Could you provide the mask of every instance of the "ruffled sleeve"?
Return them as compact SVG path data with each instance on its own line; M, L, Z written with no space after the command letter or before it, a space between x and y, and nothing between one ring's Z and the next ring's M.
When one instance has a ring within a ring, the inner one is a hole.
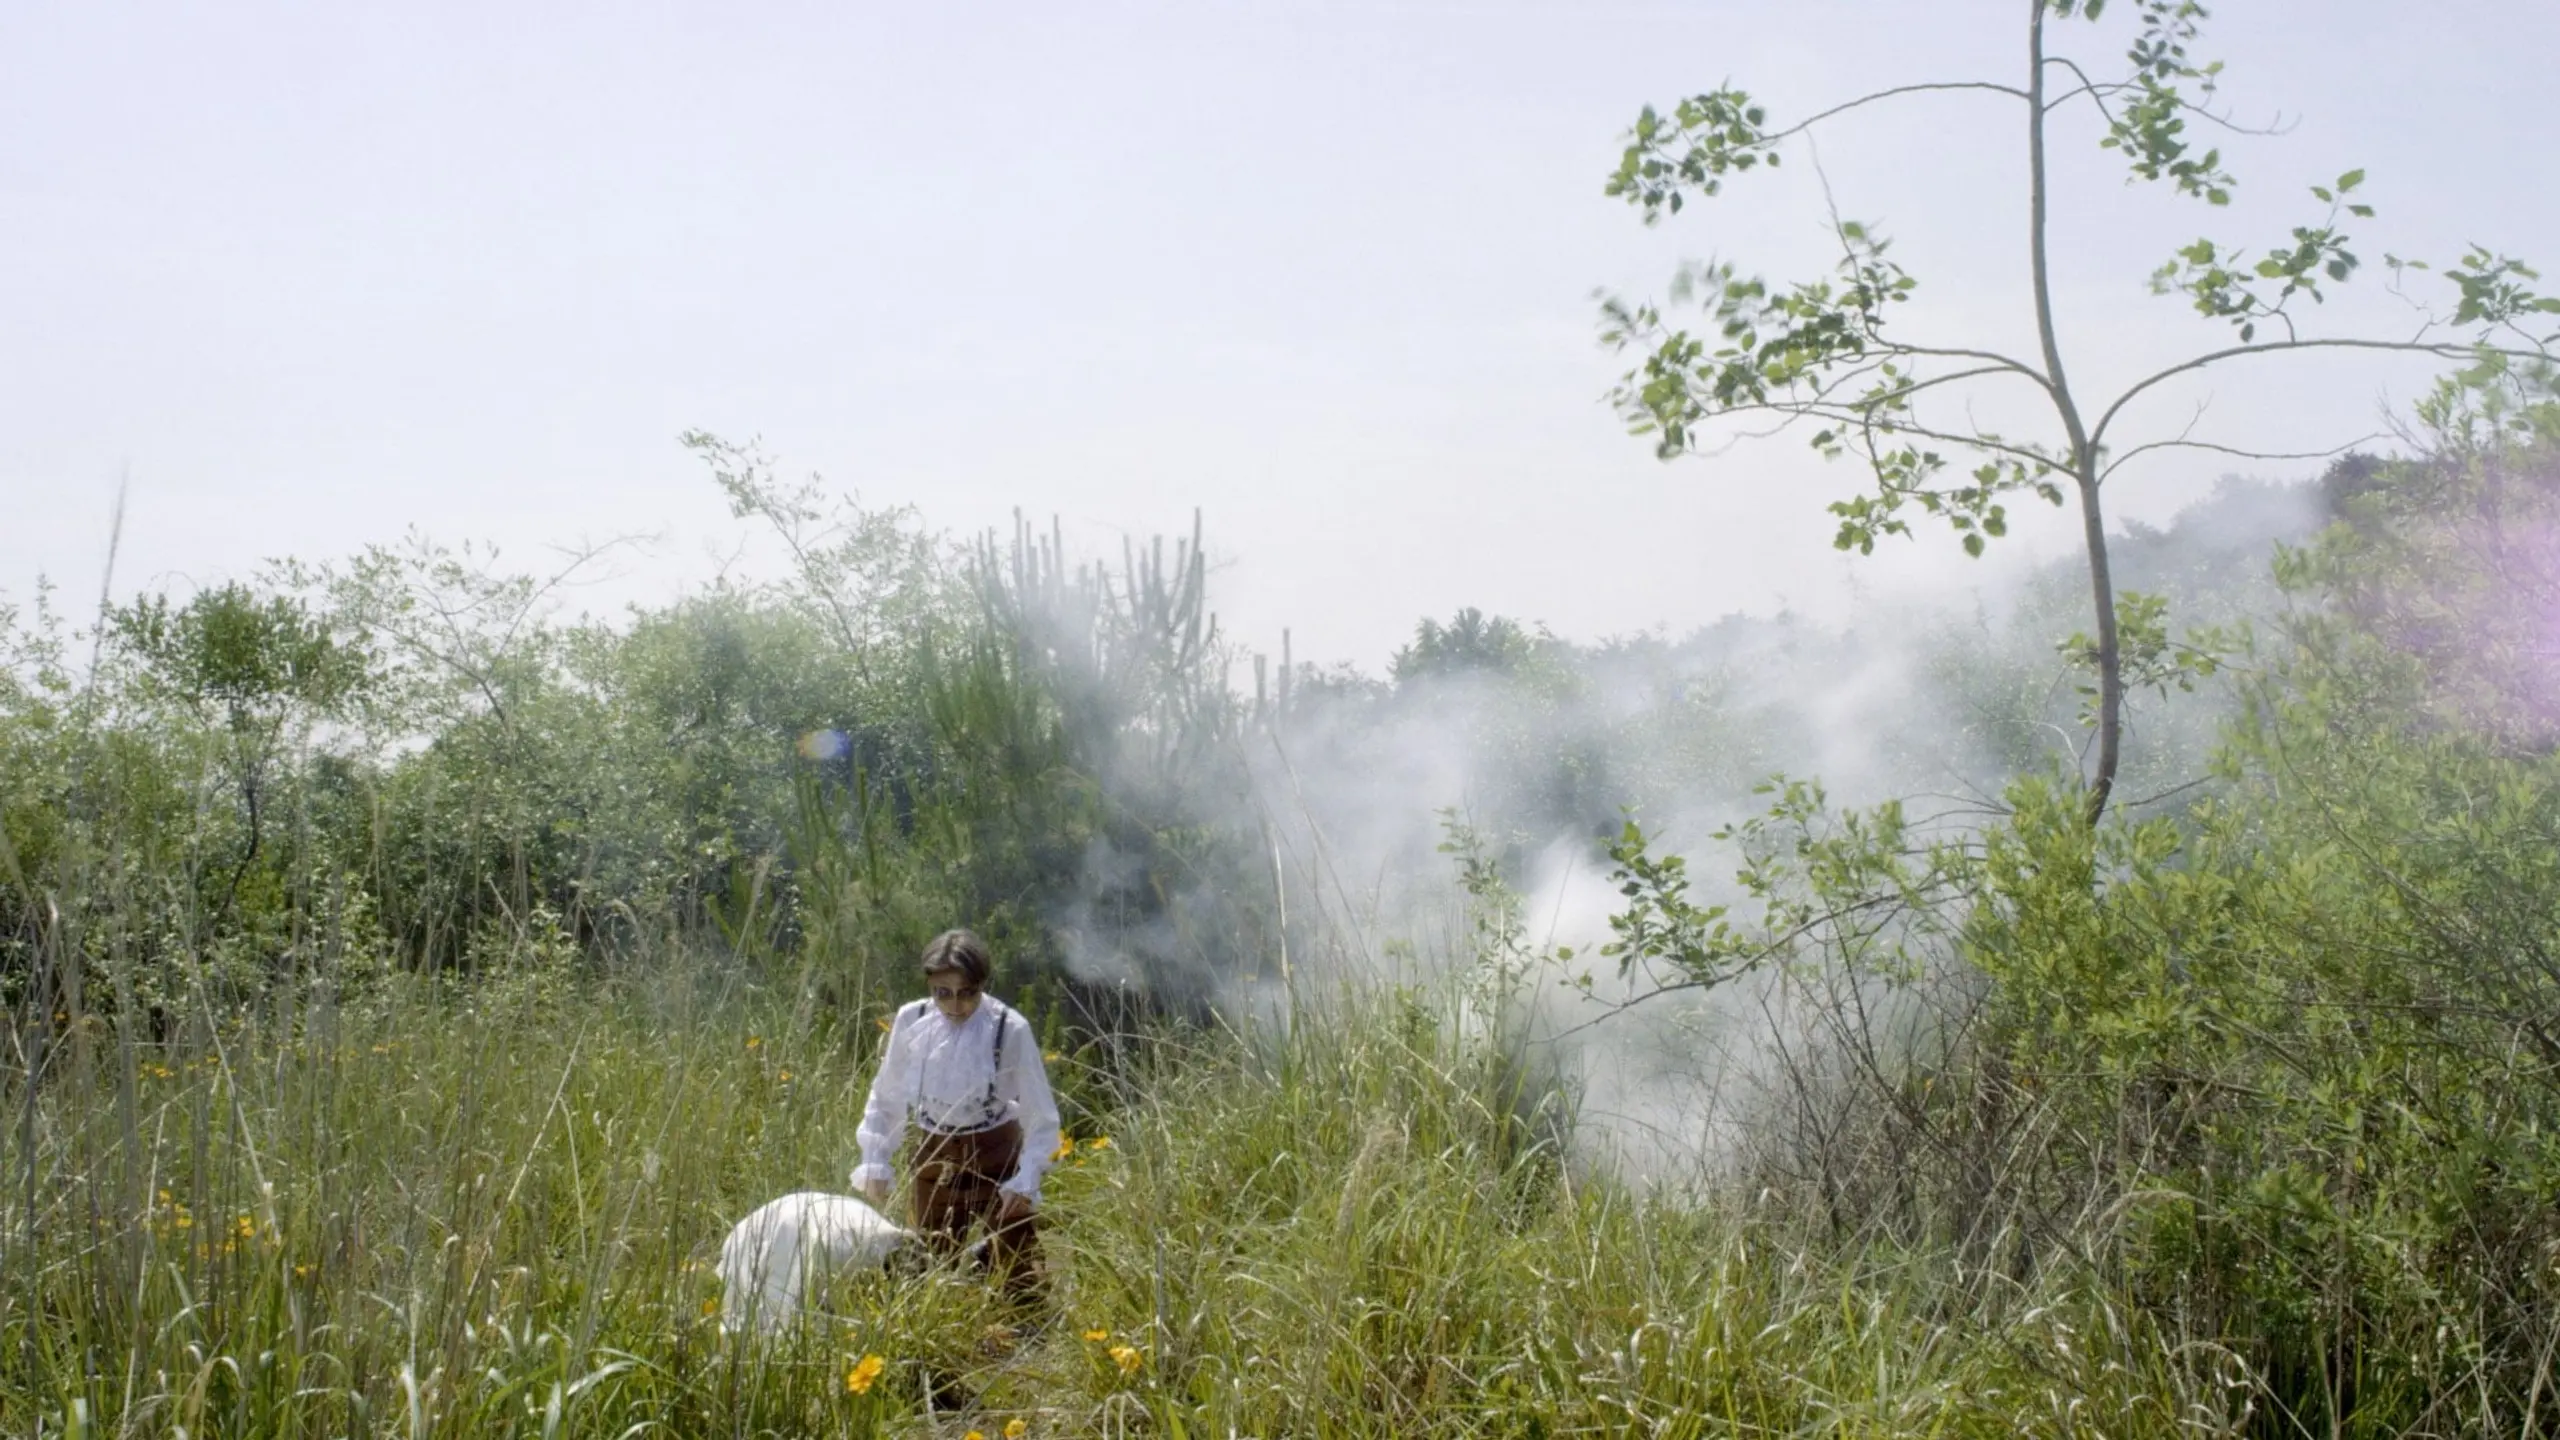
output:
M1024 1136L1018 1169L1000 1188L1037 1201L1041 1179L1053 1162L1062 1135L1060 1113L1048 1080L1038 1040L1027 1019L1007 1008L1001 1019L1016 1030L1004 1050L1003 1070L998 1083L1015 1105Z
M915 1005L903 1006L895 1015L881 1061L870 1088L864 1116L856 1132L862 1159L851 1175L856 1190L874 1181L886 1183L894 1181L894 1161L908 1118L908 1099L916 1092L913 1078Z

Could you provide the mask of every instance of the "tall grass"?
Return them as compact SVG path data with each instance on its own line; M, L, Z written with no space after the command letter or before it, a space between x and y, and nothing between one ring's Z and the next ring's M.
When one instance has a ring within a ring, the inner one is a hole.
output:
M862 1428L867 1406L840 1403L843 1351L930 1347L968 1317L947 1286L886 1295L853 1326L754 1354L722 1343L706 1310L717 1295L707 1267L730 1220L789 1188L842 1188L866 1048L799 1024L779 1001L706 967L653 971L645 984L531 976L468 991L399 979L358 999L204 1018L167 1046L137 1045L83 1023L67 1029L7 1158L24 1185L7 1223L9 1282L0 1314L0 1422L16 1433L339 1434L619 1433L642 1420L683 1432Z
M1803 784L1732 835L1763 919L1735 928L1667 862L1621 854L1619 936L1656 981L1769 980L1776 1054L1710 1190L1649 1193L1571 1156L1570 1064L1527 1047L1540 964L1510 880L1522 857L1449 825L1463 899L1455 921L1347 958L1357 912L1299 774L1378 775L1404 724L1344 689L1342 724L1388 726L1367 763L1287 759L1332 720L1213 693L1197 544L1070 572L1055 539L978 552L974 587L940 585L895 526L804 552L814 502L726 476L812 560L783 603L732 595L616 636L590 628L522 641L527 587L427 555L340 586L338 614L498 615L458 631L490 685L423 664L384 672L399 741L336 755L318 744L337 717L290 695L233 713L196 669L109 648L75 686L52 628L1 650L0 857L0 1431L39 1436L1051 1434L2549 1434L2556 1423L2560 1028L2548 896L2560 892L2560 765L2473 739L2424 703L2447 688L2373 636L2310 620L2252 686L2213 791L2167 818L2088 829L2068 787L2020 781L1981 827L1925 842L1891 808L1841 816ZM734 1219L783 1191L841 1187L884 1008L922 938L959 915L986 926L1009 961L1007 993L1042 1021L1075 1140L1046 1197L1056 1313L1027 1337L968 1274L846 1285L807 1324L764 1344L723 1336L709 1262ZM220 659L243 614L299 634L306 616L237 594L173 612ZM1272 737L1298 818L1261 810L1239 733ZM2298 570L2374 571L2373 553L2332 539ZM874 560L916 583L873 616Z
M727 1226L752 1205L793 1188L842 1188L876 1032L862 1015L832 1022L712 962L663 955L617 977L541 975L466 990L395 979L351 995L196 1018L163 1046L70 1023L2 1155L12 1181L0 1302L0 1427L20 1435L508 1435L996 1433L1012 1419L1041 1434L1814 1434L2211 1433L2243 1405L2208 1355L2171 1353L2125 1311L2061 1280L2025 1294L1919 1254L1818 1255L1783 1244L1748 1213L1646 1197L1566 1164L1511 1092L1519 1069L1454 1036L1450 1008L1414 992L1352 992L1298 1009L1284 1036L1164 1031L1142 1038L1112 1075L1056 1056L1076 1149L1047 1187L1055 1322L1016 1344L986 1289L960 1274L851 1286L824 1315L761 1347L719 1333L709 1263ZM885 1362L862 1394L846 1380L867 1355Z

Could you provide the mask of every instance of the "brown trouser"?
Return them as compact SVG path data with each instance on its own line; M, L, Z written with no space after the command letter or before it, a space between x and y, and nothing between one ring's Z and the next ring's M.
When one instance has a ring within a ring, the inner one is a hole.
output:
M963 1134L942 1134L920 1129L911 1212L912 1226L936 1253L948 1256L964 1248L974 1227L982 1223L989 1230L986 1259L1010 1299L1038 1299L1043 1287L1035 1216L1027 1215L1010 1226L999 1223L1000 1184L1018 1168L1023 1140L1022 1127L1014 1120L987 1129Z

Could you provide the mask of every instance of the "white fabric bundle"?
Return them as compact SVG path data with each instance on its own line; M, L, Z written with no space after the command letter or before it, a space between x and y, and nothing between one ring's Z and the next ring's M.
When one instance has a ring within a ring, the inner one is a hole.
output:
M723 1287L721 1328L732 1333L751 1327L763 1334L790 1324L811 1292L846 1274L882 1269L890 1256L912 1241L912 1236L859 1198L820 1192L794 1192L767 1203L744 1217L725 1239L717 1269Z

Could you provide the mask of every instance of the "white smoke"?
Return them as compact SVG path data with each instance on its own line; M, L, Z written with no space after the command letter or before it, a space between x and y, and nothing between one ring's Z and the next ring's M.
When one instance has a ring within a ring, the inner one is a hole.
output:
M1579 962L1534 972L1523 982L1536 1036L1576 1095L1583 1154L1670 1183L1699 1175L1722 1154L1756 1091L1805 1034L1785 1008L1805 999L1761 976L1706 991L1647 997L1648 980L1590 966L1620 904L1604 842L1631 811L1663 852L1685 856L1698 903L1740 903L1718 829L1767 809L1755 788L1775 774L1820 778L1834 806L1865 807L1893 797L1942 828L1978 824L2016 774L2083 763L2077 678L2055 647L2087 624L2085 572L2060 562L2011 583L1873 611L1842 631L1790 616L1729 618L1688 637L1548 648L1553 664L1368 685L1315 674L1268 730L1247 735L1258 815L1291 898L1295 966L1351 966L1408 983L1477 963L1443 844L1447 816L1469 827L1504 863L1532 951L1573 950ZM2112 547L2120 589L2166 592L2173 626L2243 622L2280 604L2268 567L2274 544L2306 537L2321 521L2317 490L2231 481L2163 529L2127 528ZM2213 685L2139 699L2117 793L2133 804L2201 777L2231 694ZM1269 992L1228 989L1233 1004L1268 1010ZM1588 970L1589 991L1562 983Z

